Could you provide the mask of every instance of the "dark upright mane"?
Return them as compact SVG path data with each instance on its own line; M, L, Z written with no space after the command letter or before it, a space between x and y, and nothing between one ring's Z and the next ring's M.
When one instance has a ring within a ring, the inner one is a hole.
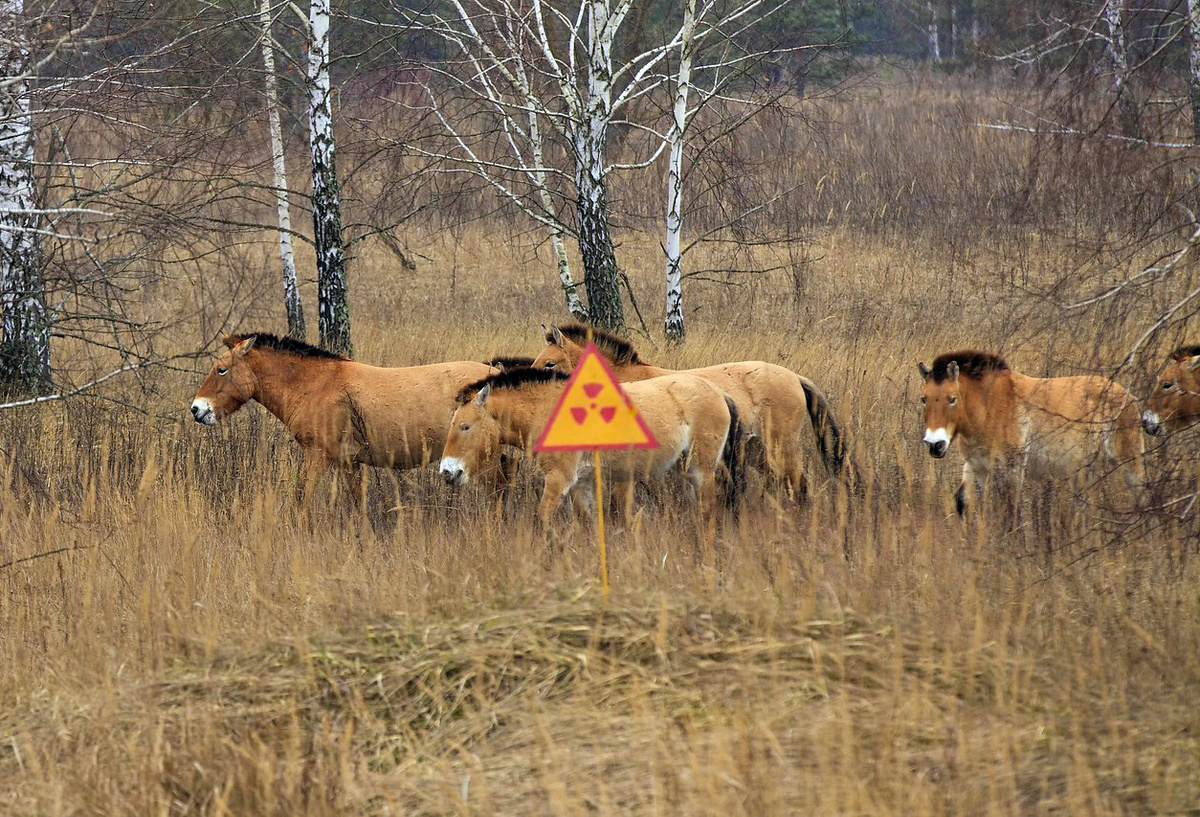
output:
M1178 362L1188 358L1200 355L1200 345L1188 345L1179 347L1172 352L1170 356L1174 361Z
M487 365L504 370L510 370L520 368L530 368L534 362L534 358L523 356L497 355L488 360L482 361Z
M640 365L645 363L639 356L632 344L624 339L603 330L591 328L592 338L595 343L612 362L619 364ZM560 330L565 337L582 346L587 343L589 327L579 324L573 323L559 326Z
M934 360L931 368L930 377L935 384L949 379L947 370L951 362L957 363L960 375L979 380L985 373L1009 370L1007 363L999 356L991 353L969 350L964 350L940 355Z
M518 368L503 371L498 374L487 377L466 386L461 389L457 396L457 401L461 404L465 403L474 398L477 393L486 386L490 386L494 389L515 389L530 383L545 383L557 381L565 381L569 376L564 373L554 370L526 368Z
M330 360L349 360L346 357L290 337L280 337L270 333L241 333L229 336L225 340L225 344L231 348L238 343L250 338L255 338L255 348L266 348L303 357Z

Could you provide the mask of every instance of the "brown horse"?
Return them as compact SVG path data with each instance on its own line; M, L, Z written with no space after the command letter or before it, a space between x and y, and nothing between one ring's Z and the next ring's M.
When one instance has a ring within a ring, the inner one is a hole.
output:
M1147 433L1159 436L1200 423L1200 345L1179 347L1172 353L1166 366L1159 376L1142 419L1143 427Z
M256 333L224 337L225 347L192 401L191 412L197 422L210 425L233 413L250 400L256 400L285 424L302 449L306 486L333 465L348 467L362 464L408 470L427 464L446 443L446 423L456 406L455 397L464 386L497 371L486 364L466 361L402 368L381 368L359 363L302 342L265 333Z
M630 382L679 373L695 375L713 384L736 404L747 440L759 440L769 470L796 491L803 492L805 488L800 438L802 425L811 424L822 460L834 475L841 474L846 458L846 443L826 397L811 381L781 366L760 361L728 363L679 372L651 365L642 360L629 342L603 331L591 329L592 337L600 351L611 364L620 382ZM588 338L589 328L575 323L561 326L542 327L547 345L534 360L533 367L569 373L579 362Z
M694 488L702 514L712 511L717 468L725 463L735 487L738 483L736 407L708 382L688 375L674 375L626 385L626 392L660 445L659 449L613 450L601 454L608 472L622 481L662 476L676 466L682 466ZM565 386L566 376L557 372L525 368L502 372L466 386L459 394L461 405L454 414L439 469L449 484L460 485L475 479L482 464L492 462L503 444L532 451L532 443L543 430ZM591 470L592 459L577 451L551 451L533 455L546 476L539 508L539 519L546 525L564 497L569 493L577 511L589 511L589 490L573 490L582 484L580 478Z
M1138 431L1138 407L1125 388L1105 378L1093 376L1034 378L1013 371L1001 357L983 352L961 351L938 356L931 367L917 365L922 377L925 426L924 440L932 457L944 458L952 441L961 440L964 458L962 481L955 497L958 514L965 514L967 486L973 483L980 488L989 477L1006 493L1015 518L1026 474L1049 478L1073 478L1100 462L1112 470L1120 470L1129 489L1136 494L1144 481L1142 437Z

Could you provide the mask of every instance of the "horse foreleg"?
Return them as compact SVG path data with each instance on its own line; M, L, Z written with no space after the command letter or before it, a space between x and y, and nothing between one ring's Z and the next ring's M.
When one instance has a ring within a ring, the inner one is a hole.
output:
M960 518L965 517L968 503L967 500L967 493L970 486L974 486L976 478L974 474L969 461L966 461L963 466L961 482L955 494L955 505L957 514Z
M309 509L317 486L322 478L329 470L332 465L332 461L322 450L315 448L303 448L302 453L302 460L298 483L299 494L298 498L302 507Z
M540 522L544 529L548 530L554 514L565 496L575 484L578 479L574 469L553 468L547 471L545 477L543 490L538 513Z

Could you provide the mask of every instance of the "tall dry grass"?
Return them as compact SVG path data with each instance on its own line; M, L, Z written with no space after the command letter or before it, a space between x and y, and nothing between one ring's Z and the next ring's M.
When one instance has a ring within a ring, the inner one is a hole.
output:
M610 531L611 603L599 601L593 531L562 516L549 535L532 522L537 476L526 472L511 497L448 492L430 472L369 474L364 510L344 515L320 503L310 514L296 504L296 450L275 420L253 405L213 430L194 425L185 410L202 372L163 372L109 401L76 402L0 415L0 771L0 808L11 813L443 813L588 812L784 813L1183 812L1200 800L1200 605L1195 516L1168 502L1196 490L1195 436L1147 444L1159 510L1131 517L1103 494L1053 496L1049 528L1007 530L953 516L956 461L932 462L921 447L915 363L954 346L1001 349L1016 367L1031 372L1112 370L1153 308L1134 304L1116 320L1065 319L1026 283L1072 264L1077 245L972 222L987 241L947 243L950 227L874 229L852 203L811 230L807 252L788 266L768 247L745 252L753 263L780 271L690 287L688 345L668 352L639 339L646 357L672 367L760 357L808 374L830 394L865 476L865 495L843 504L815 461L808 499L793 499L755 478L742 518L701 530L676 492L637 495L638 512ZM383 248L365 243L351 267L356 349L362 360L397 365L537 350L539 322L562 317L548 257L499 222L450 230L411 229L406 239L425 263L406 271ZM234 301L218 267L144 299L144 309L179 316L169 342L200 346L218 315L232 311L241 330L282 326L271 277ZM657 303L657 236L626 230L622 252L642 305ZM246 257L267 271L273 251L267 235ZM1122 377L1143 393L1150 357ZM848 130L844 144L859 151L887 149ZM966 150L950 132L928 149ZM713 248L692 263L719 266L723 252ZM926 100L908 101L913 122ZM918 139L898 124L893 138Z

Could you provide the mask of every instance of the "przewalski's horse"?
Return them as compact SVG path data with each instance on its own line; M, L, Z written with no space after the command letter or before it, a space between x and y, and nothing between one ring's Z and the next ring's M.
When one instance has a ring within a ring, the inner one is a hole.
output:
M601 330L591 329L592 337L599 350L611 364L619 381L625 383L676 373L695 375L713 384L736 404L747 440L756 438L761 442L768 470L798 492L805 490L800 438L802 426L811 425L822 460L834 476L841 474L846 461L846 442L826 397L810 380L778 365L760 361L736 362L680 371L661 368L644 362L629 342ZM571 372L581 359L588 337L589 328L578 324L542 327L547 345L534 360L533 367L563 372Z
M1159 436L1200 423L1200 344L1177 348L1171 355L1168 363L1159 376L1148 401L1148 407L1142 418L1143 427L1147 433Z
M687 375L676 375L625 385L628 396L659 443L659 449L610 450L602 453L604 466L611 475L623 481L659 477L680 465L695 489L700 510L705 516L713 510L717 468L723 463L729 470L732 492L740 488L737 439L739 428L735 406L707 381ZM543 430L565 386L567 376L553 371L524 368L507 371L482 379L461 390L439 468L449 485L464 484L476 478L481 464L492 462L502 445L516 446L532 454L532 445ZM547 526L563 498L569 493L577 511L588 509L590 487L580 478L591 470L592 458L579 451L553 451L534 454L546 478L539 507L539 519Z
M333 465L353 466L362 464L399 469L416 468L431 461L446 443L446 422L457 406L455 398L464 386L497 371L484 363L465 361L401 368L381 368L359 363L302 342L265 333L227 336L217 361L196 394L190 409L196 422L213 425L253 399L283 422L303 450L305 486Z
M1026 474L1044 478L1069 479L1089 470L1099 475L1119 470L1135 499L1143 482L1143 436L1138 432L1138 405L1124 388L1111 380L1095 376L1036 378L1014 372L1000 356L967 350L937 356L931 367L917 364L924 382L921 401L924 405L925 442L932 457L944 458L952 441L960 440L964 458L962 481L955 495L958 514L965 513L967 486L973 483L981 488L989 476L1007 495L1015 519Z

